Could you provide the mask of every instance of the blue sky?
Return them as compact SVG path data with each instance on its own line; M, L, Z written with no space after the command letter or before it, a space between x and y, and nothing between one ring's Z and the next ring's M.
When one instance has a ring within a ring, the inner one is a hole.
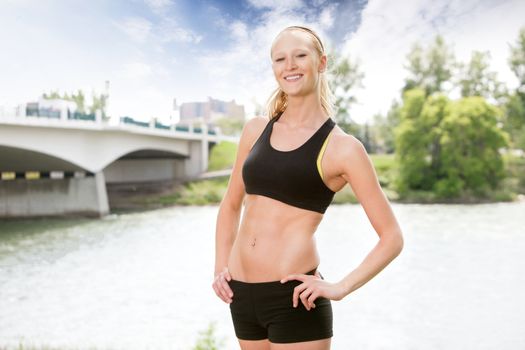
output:
M467 60L472 50L490 50L493 68L510 87L517 84L506 63L509 44L516 40L520 26L525 26L525 2L518 0L497 1L491 0L404 0L400 1L250 0L237 1L197 0L90 0L0 0L0 48L0 104L5 110L22 102L35 101L44 92L54 90L69 92L78 90L103 92L106 79L110 81L109 113L113 116L127 115L140 119L156 116L162 119L172 114L173 98L180 102L207 100L208 96L228 100L234 99L245 105L250 116L254 108L253 101L263 104L275 85L270 67L269 46L275 35L286 26L294 24L308 25L317 30L329 46L360 62L365 75L364 88L355 92L359 102L351 111L355 120L362 122L378 112L385 113L393 99L399 98L399 89L406 74L403 68L404 59L413 42L418 41L425 45L438 33L452 46L458 59Z

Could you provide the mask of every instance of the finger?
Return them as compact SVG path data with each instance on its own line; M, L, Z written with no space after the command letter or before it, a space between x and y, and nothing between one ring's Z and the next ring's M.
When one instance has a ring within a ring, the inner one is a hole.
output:
M229 298L233 297L233 292L228 282L224 281L223 281L222 285L226 292Z
M293 298L292 299L293 303L293 307L297 307L298 303L299 296L307 287L304 283L294 288Z
M212 287L215 293L218 297L221 297L218 289L214 282L212 285Z
M229 303L231 302L231 297L230 299L229 293L226 289L224 284L226 283L222 281L224 280L222 279L221 279L218 284L219 288L220 291L222 296L223 296L225 301Z
M281 283L284 283L291 280L298 280L302 282L306 281L305 280L305 276L307 275L299 274L292 274L287 276L281 280Z
M312 291L310 288L305 289L300 295L301 302L302 302L305 307L308 311L312 308L311 307L308 301L308 298Z
M220 299L226 303L228 303L228 298L225 297L222 293L218 285L214 283L213 288L216 294Z
M312 308L315 308L316 306L314 302L319 296L319 292L318 291L314 291L308 298L307 300L309 304Z
M225 277L227 280L227 281L231 281L231 276L229 272L229 270L226 266L224 269L224 273Z

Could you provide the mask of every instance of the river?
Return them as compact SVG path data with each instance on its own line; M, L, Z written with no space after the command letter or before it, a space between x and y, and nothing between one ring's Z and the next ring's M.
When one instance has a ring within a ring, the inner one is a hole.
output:
M0 348L14 349L20 344L38 349L48 346L63 349L192 349L199 334L213 321L216 325L216 336L224 342L223 349L238 349L231 322L228 307L215 296L211 287L213 271L216 206L190 206L108 216L103 219L50 219L0 222ZM400 256L374 279L341 301L333 302L334 318L333 350L362 349L525 349L525 202L470 205L436 205L392 204L404 232L405 246ZM328 281L336 281L356 267L376 243L377 237L360 205L331 205L316 233L321 260L320 270Z

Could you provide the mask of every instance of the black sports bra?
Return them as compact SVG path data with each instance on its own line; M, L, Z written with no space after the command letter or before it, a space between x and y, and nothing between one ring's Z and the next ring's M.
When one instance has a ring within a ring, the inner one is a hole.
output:
M270 120L250 151L242 167L242 176L247 194L256 194L272 198L293 206L321 213L325 213L335 194L323 181L320 163L330 132L335 125L334 121L330 118L302 145L292 151L281 151L273 148L270 143L270 138L274 123L281 117L282 113Z

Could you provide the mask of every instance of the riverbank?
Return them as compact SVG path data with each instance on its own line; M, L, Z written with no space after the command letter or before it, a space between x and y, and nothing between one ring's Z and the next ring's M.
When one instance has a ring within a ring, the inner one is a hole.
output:
M482 196L466 192L462 196L454 198L439 198L431 191L410 191L401 195L394 189L397 167L394 154L371 154L371 158L383 191L391 202L422 204L471 204L501 202L509 202L523 199L525 195L525 158L509 155L505 156L507 176L498 189L487 192ZM142 190L132 190L124 195L110 191L110 199L112 210L121 211L151 209L177 205L204 205L219 204L225 194L229 179L229 175L219 178L193 181L186 183L181 183L169 186L165 185L160 186L157 192L147 187ZM210 171L220 170L230 166L234 160L231 145L224 145L211 154ZM357 198L348 184L334 196L333 204L359 203Z

